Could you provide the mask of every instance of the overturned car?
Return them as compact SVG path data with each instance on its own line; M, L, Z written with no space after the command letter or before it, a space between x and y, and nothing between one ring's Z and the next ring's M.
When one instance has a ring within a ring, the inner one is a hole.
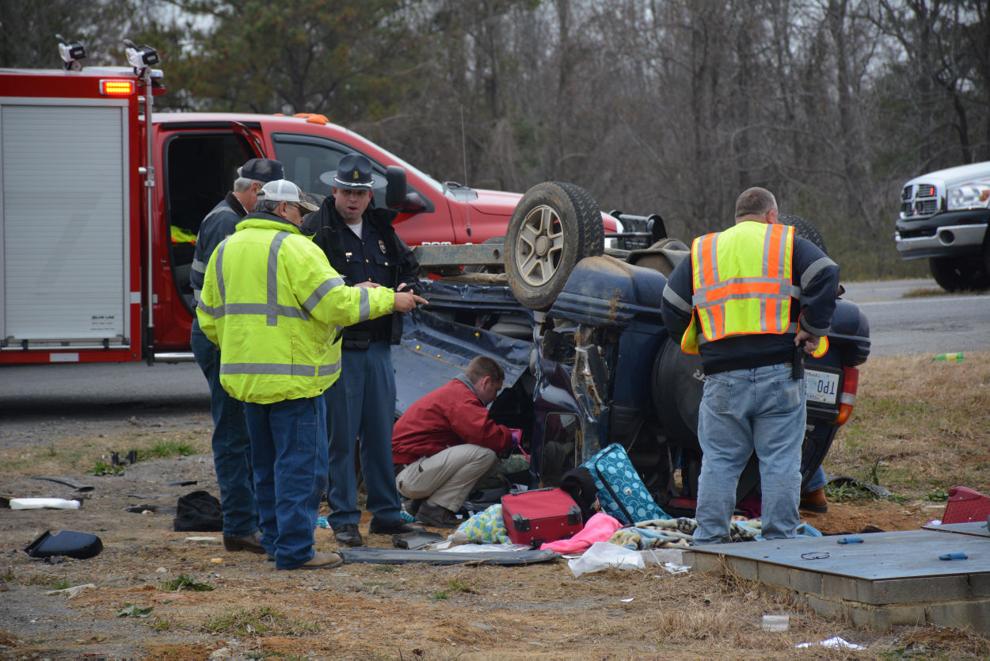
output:
M555 486L566 472L612 442L623 445L658 503L673 514L693 511L702 456L697 437L698 412L704 379L700 358L684 354L667 335L659 308L667 274L689 253L687 244L667 237L660 216L634 217L611 211L622 223L636 228L636 238L649 237L652 246L638 250L605 249L597 207L585 191L570 185L542 184L523 196L504 243L490 250L504 262L504 273L465 273L428 282L424 292L431 304L406 318L401 348L393 353L397 376L399 413L426 392L450 379L475 355L489 355L506 368L506 387L491 407L491 416L500 423L523 429L523 444L531 454L530 485ZM821 358L808 358L805 370L808 399L808 417L801 465L802 479L807 482L823 461L841 425L849 418L855 400L859 366L867 360L870 347L868 320L854 303L838 298L832 324L829 351ZM738 501L758 502L759 474L755 454L738 482ZM799 234L825 248L816 230L801 218L782 216ZM429 250L420 249L423 261L432 266Z

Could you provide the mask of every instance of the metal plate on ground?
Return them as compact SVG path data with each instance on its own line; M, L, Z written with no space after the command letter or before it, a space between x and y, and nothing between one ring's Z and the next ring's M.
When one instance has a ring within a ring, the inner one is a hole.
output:
M936 525L924 525L923 529L941 532L947 532L978 536L986 538L990 538L990 532L985 521Z
M857 535L864 543L841 545L836 542L843 536L735 543L692 547L694 553L720 555L788 567L796 569L859 579L878 580L942 576L979 573L990 573L990 543L983 537L946 531L919 530ZM941 561L938 556L951 552L967 553L968 559L960 561Z

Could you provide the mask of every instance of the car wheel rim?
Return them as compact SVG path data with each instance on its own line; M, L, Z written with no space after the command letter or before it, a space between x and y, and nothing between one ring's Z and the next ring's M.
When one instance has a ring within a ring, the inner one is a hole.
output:
M563 225L559 216L552 208L546 205L539 205L531 210L524 218L517 238L515 249L515 264L521 278L527 285L538 287L548 283L559 268L564 248Z

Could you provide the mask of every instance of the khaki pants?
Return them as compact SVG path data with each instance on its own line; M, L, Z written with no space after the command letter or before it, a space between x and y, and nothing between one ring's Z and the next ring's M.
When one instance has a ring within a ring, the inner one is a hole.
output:
M406 467L396 476L396 484L399 492L408 499L425 499L431 504L440 506L452 512L458 511L476 483L492 469L497 459L493 450L472 444L464 444L450 447L432 456L421 458Z

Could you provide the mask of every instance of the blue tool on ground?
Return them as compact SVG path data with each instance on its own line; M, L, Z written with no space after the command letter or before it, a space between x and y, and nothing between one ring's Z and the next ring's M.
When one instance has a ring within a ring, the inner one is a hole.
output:
M943 561L960 560L964 560L968 559L967 554L962 552L949 552L951 553L940 554L939 559Z
M853 544L859 544L864 542L863 537L853 536L848 536L838 539L837 543L842 545Z

